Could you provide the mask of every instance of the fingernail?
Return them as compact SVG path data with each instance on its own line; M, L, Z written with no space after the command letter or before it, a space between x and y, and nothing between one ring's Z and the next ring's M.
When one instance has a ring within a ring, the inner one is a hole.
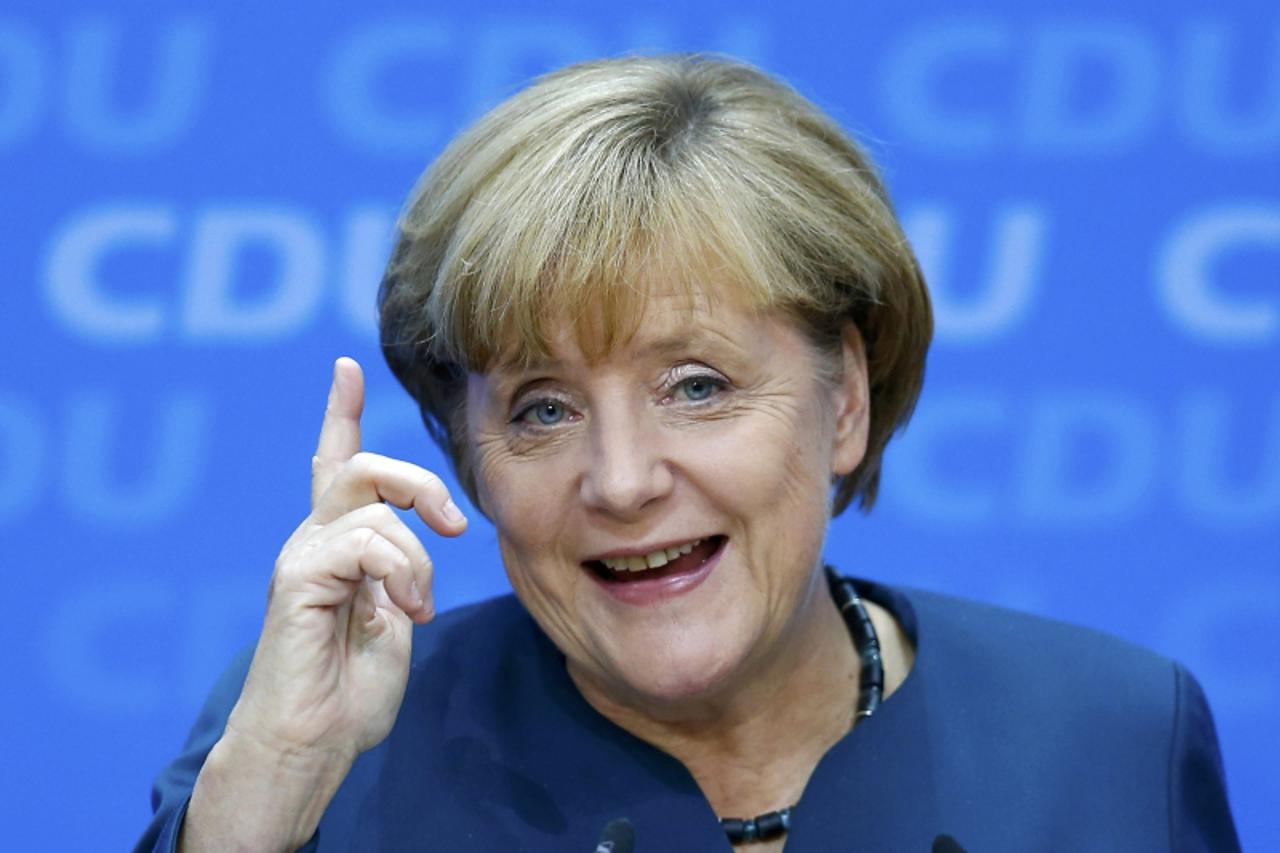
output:
M465 521L465 517L452 499L448 499L442 506L442 511L447 520L454 523L460 523Z
M409 589L411 599L417 608L421 607L423 603L423 599L420 588L416 580L411 583L410 591Z

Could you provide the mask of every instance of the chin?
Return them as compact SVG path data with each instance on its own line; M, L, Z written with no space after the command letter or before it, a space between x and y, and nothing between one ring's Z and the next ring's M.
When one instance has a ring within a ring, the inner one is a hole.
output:
M726 654L726 647L722 644L708 643L692 648L685 642L645 657L643 661L620 662L618 669L623 680L631 690L655 704L675 704L709 698L723 691L732 681L741 661L739 654Z

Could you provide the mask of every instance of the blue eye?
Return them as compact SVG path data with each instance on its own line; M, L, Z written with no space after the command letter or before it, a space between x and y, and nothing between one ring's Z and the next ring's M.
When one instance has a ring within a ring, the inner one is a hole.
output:
M709 376L693 376L681 381L676 387L682 390L686 399L695 402L707 400L723 388L723 383L719 380Z
M525 409L517 416L517 420L528 421L534 417L539 424L546 426L553 426L563 421L566 416L565 405L555 400L547 399L539 401Z

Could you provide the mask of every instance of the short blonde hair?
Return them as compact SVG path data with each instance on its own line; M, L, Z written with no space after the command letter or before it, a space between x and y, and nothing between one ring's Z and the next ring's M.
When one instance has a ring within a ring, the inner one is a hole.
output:
M856 322L866 346L870 386L870 424L866 456L854 471L834 483L833 515L856 499L865 511L875 503L884 446L909 417L921 388L933 320L925 282L870 158L829 117L790 87L741 62L699 55L616 58L578 64L547 75L494 109L452 142L419 180L399 221L397 239L379 294L383 351L393 372L419 404L427 429L448 455L473 503L476 495L465 426L465 374L486 369L500 356L545 357L550 319L574 316L583 351L604 353L633 331L647 295L637 284L642 270L675 259L690 293L712 281L727 282L748 304L791 314L821 351L837 349L845 322Z

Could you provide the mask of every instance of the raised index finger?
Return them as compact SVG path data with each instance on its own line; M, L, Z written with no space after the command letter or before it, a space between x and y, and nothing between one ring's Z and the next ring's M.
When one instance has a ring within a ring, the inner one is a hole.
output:
M364 403L364 382L361 367L353 358L341 357L335 361L332 382L315 455L312 461L311 503L314 508L331 483L340 468L361 449L360 419Z

